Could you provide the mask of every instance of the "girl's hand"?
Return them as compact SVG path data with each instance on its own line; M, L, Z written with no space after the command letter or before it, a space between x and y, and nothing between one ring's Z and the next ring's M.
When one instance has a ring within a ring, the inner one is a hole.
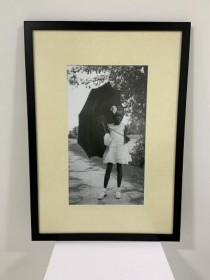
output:
M104 122L100 122L101 126L102 125L104 132L104 134L109 133L108 125L103 123Z
M130 136L129 138L126 134L124 137L124 143L127 144L130 140Z

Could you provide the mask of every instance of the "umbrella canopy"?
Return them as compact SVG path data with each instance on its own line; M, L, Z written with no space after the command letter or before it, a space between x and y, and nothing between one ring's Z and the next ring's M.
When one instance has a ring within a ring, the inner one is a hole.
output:
M113 116L110 110L111 106L122 106L120 98L121 94L121 91L114 89L109 82L102 86L91 90L84 106L79 115L78 142L87 154L89 158L95 156L102 157L106 147L103 141L104 133L104 129L101 123L107 124L113 122Z

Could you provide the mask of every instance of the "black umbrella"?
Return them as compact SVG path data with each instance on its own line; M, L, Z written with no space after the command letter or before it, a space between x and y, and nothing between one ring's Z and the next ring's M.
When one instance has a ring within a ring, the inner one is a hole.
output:
M120 98L121 94L121 91L114 89L109 82L102 86L91 90L84 106L79 115L78 142L87 154L89 158L95 156L102 157L106 147L104 144L103 139L105 133L104 128L102 124L106 125L113 122L113 116L110 110L111 106L122 106Z

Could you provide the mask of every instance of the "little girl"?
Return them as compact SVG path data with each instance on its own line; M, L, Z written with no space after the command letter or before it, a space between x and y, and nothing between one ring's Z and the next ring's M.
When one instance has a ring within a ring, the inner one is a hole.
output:
M104 179L104 187L103 191L99 194L98 199L100 200L104 198L107 194L107 188L110 176L112 170L113 164L117 164L117 182L116 199L121 199L121 192L122 170L122 164L127 164L131 161L131 157L128 150L127 143L129 139L126 134L126 128L125 124L123 124L122 120L124 115L123 108L119 107L112 106L110 110L113 115L113 123L107 125L109 132L111 140L110 144L107 147L103 155L103 163L107 163L106 173Z

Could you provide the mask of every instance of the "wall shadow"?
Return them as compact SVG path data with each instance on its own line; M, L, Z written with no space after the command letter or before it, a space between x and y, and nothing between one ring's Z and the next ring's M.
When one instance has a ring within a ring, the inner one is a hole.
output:
M194 132L193 128L194 108L194 85L195 81L194 68L194 32L192 28L191 31L190 54L189 65L188 80L187 99L186 110L185 133L184 156L183 174L182 191L182 204L181 227L181 241L173 243L169 242L162 242L162 245L167 258L173 273L176 279L187 279L196 280L201 278L195 273L196 268L190 267L186 262L181 255L181 251L188 250L192 250L195 248L194 223L194 211L195 213L194 196L195 189L194 180L194 149L193 151L194 143Z
M53 248L54 242L31 242L30 200L29 167L28 138L27 115L26 94L25 77L24 36L23 25L17 29L17 35L16 56L14 80L10 82L14 84L13 99L13 111L11 137L12 137L10 153L10 162L8 175L9 177L7 209L7 231L5 249L5 254L14 255L20 253L20 257L13 261L10 268L4 273L3 279L23 279L21 280L30 279L43 279L51 253Z

